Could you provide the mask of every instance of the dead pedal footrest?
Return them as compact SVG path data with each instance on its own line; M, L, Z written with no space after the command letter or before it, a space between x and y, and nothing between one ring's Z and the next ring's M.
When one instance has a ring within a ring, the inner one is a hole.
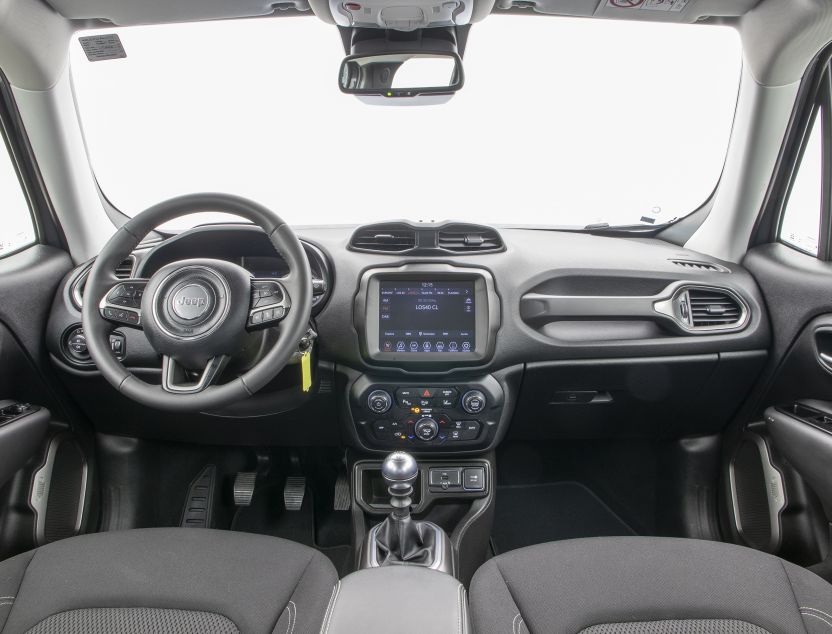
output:
M216 476L216 465L207 465L191 483L182 516L180 527L199 528L210 528Z
M284 489L284 502L286 510L291 511L300 511L302 506L306 488L306 478L303 476L292 476L287 477Z

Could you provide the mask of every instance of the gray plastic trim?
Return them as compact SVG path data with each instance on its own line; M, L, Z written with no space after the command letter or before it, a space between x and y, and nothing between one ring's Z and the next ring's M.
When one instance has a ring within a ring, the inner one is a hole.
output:
M786 507L785 486L782 474L774 465L771 458L767 442L756 433L748 432L743 436L743 440L751 442L757 446L760 456L763 469L772 535L767 552L774 552L778 549L782 539L781 514ZM733 521L738 534L744 539L746 539L739 512L739 497L736 486L735 462L733 457L729 466L729 481Z
M46 544L45 529L46 513L55 459L58 450L63 443L68 441L74 442L73 437L68 433L63 433L55 436L49 441L46 457L42 466L33 474L29 500L29 503L35 514L35 538L38 545ZM73 529L75 535L80 532L83 521L88 485L89 465L84 458L82 469L80 493L78 504L78 510Z

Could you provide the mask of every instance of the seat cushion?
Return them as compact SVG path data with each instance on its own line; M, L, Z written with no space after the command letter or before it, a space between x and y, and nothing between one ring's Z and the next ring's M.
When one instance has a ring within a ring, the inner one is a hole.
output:
M832 632L832 586L809 571L759 551L722 543L680 539L628 537L573 540L540 545L505 553L489 561L478 570L471 584L470 601L474 629L479 634L504 633L613 634L782 634Z
M101 633L223 633L318 632L338 577L328 558L311 548L274 537L204 529L161 528L92 534L56 542L0 563L0 630L3 634L31 632L39 634Z

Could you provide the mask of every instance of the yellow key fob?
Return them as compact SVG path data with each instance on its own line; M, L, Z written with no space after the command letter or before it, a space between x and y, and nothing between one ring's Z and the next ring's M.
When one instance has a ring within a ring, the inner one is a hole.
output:
M311 389L312 383L311 358L311 351L308 350L302 353L301 360L302 386L303 392L307 392Z

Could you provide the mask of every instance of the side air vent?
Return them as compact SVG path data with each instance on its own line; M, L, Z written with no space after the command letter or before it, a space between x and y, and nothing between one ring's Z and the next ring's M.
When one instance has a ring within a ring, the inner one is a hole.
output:
M740 325L745 318L745 308L734 296L722 290L701 288L692 288L687 291L690 305L690 322L693 329L716 328L732 328Z
M350 245L354 250L387 253L398 253L408 251L416 247L416 230L404 224L380 224L361 228L356 231L351 238Z
M88 276L92 265L90 264L76 279L71 286L71 296L76 308L80 310L83 306L83 295ZM119 279L128 279L132 277L135 265L135 257L131 255L117 266L115 272L115 276Z
M462 224L452 224L440 229L438 233L437 245L440 249L460 253L476 253L501 251L504 246L501 236L494 229L482 226Z
M115 276L119 279L128 279L132 276L133 270L135 263L133 256L130 256L119 264L116 268L115 272Z
M671 260L673 264L691 270L706 272L712 272L727 273L728 271L726 268L714 263L689 260Z

